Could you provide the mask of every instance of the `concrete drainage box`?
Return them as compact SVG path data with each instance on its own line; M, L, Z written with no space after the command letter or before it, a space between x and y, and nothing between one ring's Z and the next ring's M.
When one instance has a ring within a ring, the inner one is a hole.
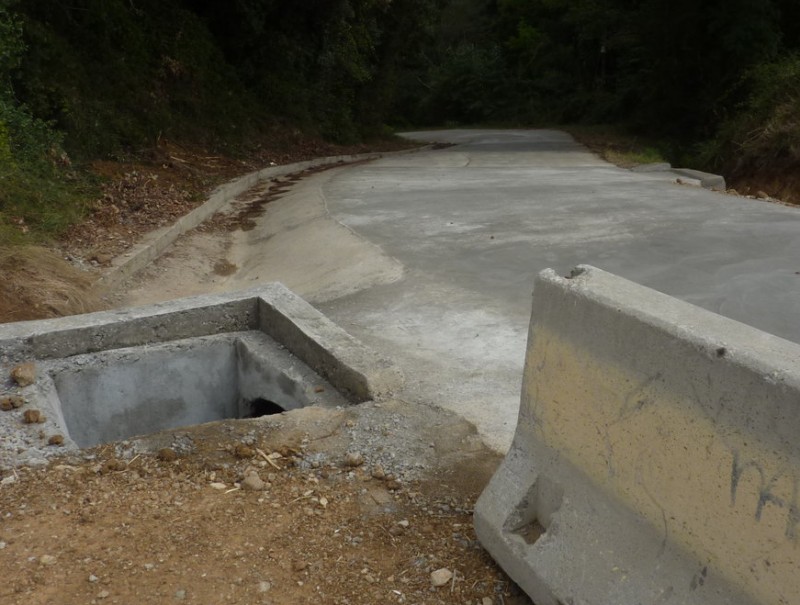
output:
M0 325L0 399L22 398L24 406L0 413L0 468L43 461L50 454L63 453L65 448L87 447L151 432L227 418L254 417L315 404L338 405L361 402L388 394L403 384L400 372L279 283L231 295L188 298L152 306L51 320ZM13 367L33 362L36 372L34 384L22 387L7 379ZM64 438L63 448L47 445L57 434Z

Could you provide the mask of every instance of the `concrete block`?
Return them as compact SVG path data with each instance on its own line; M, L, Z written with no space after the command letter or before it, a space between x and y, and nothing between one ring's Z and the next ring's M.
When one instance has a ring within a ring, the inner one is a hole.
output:
M0 376L7 375L16 363L36 362L37 381L21 390L0 378L0 395L18 394L24 397L28 408L42 411L46 423L26 428L18 422L24 410L0 413L0 468L39 461L63 451L45 447L39 434L62 434L67 448L85 447L131 436L224 418L248 417L268 413L266 409L288 410L309 405L343 405L387 395L402 385L402 374L392 364L342 330L305 301L279 283L242 292L188 298L150 306L41 321L0 324Z
M365 401L387 395L400 390L404 380L402 373L392 362L376 355L373 351L339 328L305 301L280 284L272 284L270 296L260 298L260 329L282 343L297 356L355 401Z
M726 191L726 182L723 176L704 172L692 169L682 168L673 168L672 171L679 176L686 177L699 181L702 187L722 191Z
M539 605L728 604L795 604L800 594L800 440L800 346L585 265L564 279L547 269L536 280L518 424L511 450L476 505L475 526L479 539L506 571Z

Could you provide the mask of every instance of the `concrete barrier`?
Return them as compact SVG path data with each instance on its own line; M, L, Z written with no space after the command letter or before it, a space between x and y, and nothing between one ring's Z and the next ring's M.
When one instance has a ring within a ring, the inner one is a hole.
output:
M800 600L800 346L590 267L579 267L569 279L546 270L536 280L518 425L511 450L476 505L475 526L480 541L538 605L715 604L797 604Z

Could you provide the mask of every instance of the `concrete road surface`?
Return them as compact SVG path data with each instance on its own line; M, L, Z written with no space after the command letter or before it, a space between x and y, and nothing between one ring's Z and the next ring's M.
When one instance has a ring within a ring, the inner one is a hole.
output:
M449 131L408 134L417 140L453 142L450 148L388 157L372 163L343 167L306 177L269 205L252 230L221 234L196 232L178 244L137 284L129 286L124 304L133 305L200 293L241 289L281 280L367 344L396 360L407 376L405 400L450 408L475 423L489 445L503 452L509 446L516 423L534 275L549 266L566 275L576 264L587 263L800 343L800 209L734 197L676 183L672 173L634 173L604 163L559 131ZM208 266L222 257L238 269L230 276L208 275Z
M740 198L676 183L673 174L638 174L607 164L576 144L569 135L554 131L455 130L408 133L412 139L456 143L450 148L388 158L337 172L321 186L330 216L401 263L405 270L393 281L317 305L356 336L399 361L408 377L406 399L432 402L457 411L476 424L489 444L502 451L509 445L515 427L533 278L542 269L551 267L566 275L574 265L585 262L795 342L800 342L800 209Z

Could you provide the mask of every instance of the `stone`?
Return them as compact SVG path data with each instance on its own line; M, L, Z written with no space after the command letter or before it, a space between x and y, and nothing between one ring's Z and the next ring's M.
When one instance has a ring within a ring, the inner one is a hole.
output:
M445 585L450 582L453 577L453 572L446 568L441 568L431 573L430 577L432 586L437 587L441 587Z
M36 365L32 362L27 362L14 367L11 371L11 377L14 382L21 387L25 387L34 383L36 378Z
M270 591L272 586L270 582L266 581L261 581L258 585L258 591L261 593L265 593Z
M10 411L22 407L25 403L23 398L19 396L9 396L7 397L0 398L0 410L5 411Z
M177 459L178 457L177 453L171 448L165 447L167 448L162 448L158 451L157 455L158 459L167 462L171 462Z
M265 489L267 484L261 479L257 473L253 472L246 476L242 483L242 489L250 491L261 491Z
M48 441L48 445L55 446L59 446L63 445L64 441L63 435L59 434L54 434L49 437Z
M238 443L234 449L234 455L238 458L242 459L246 459L253 458L256 453L254 449L242 443Z
M40 557L40 563L43 565L50 566L55 565L57 561L55 557L51 555L44 555Z
M364 458L362 454L358 452L348 452L345 457L345 462L346 466L355 468L360 466L364 464Z
M296 572L300 572L306 570L308 566L308 563L303 561L294 561L292 564L292 569Z
M44 423L46 419L44 415L38 410L31 409L25 411L23 415L23 421L25 424L29 424Z

